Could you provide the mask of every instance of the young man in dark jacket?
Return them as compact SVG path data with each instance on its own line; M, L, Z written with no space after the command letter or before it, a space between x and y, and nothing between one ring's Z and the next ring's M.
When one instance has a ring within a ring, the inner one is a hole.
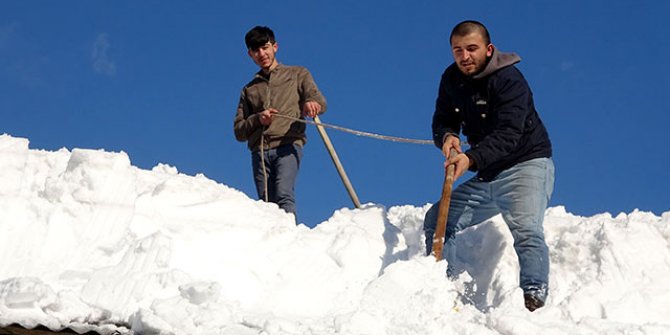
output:
M295 121L296 118L313 117L324 112L326 108L326 101L317 87L310 73L306 68L297 66L286 66L277 62L276 55L278 48L273 31L269 27L256 26L246 34L245 41L249 56L260 68L251 81L242 89L234 122L234 133L238 141L246 141L251 152L253 173L259 198L275 203L289 213L296 214L295 196L294 187L302 154L302 147L306 144L305 124Z
M456 244L456 232L482 222L500 213L512 233L520 267L520 286L524 293L525 307L531 311L544 306L548 292L549 257L543 231L544 213L553 190L554 174L551 143L546 130L535 109L532 94L527 82L514 64L521 60L516 54L499 52L491 43L488 31L480 22L464 20L453 29L450 40L454 63L447 68L442 76L432 122L433 140L447 158L453 149L459 154L445 162L445 167L454 163L456 179L469 170L476 172L476 176L460 185L452 193L446 230L444 255L448 262L448 276L455 276ZM426 214L424 225L427 253L431 252L439 205L435 203ZM462 131L470 147L465 152L461 149L459 135Z

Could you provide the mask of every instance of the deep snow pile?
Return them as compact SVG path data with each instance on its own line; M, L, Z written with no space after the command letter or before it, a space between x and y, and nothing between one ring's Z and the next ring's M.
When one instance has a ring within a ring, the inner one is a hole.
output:
M53 329L69 328L110 333L115 330L148 334L521 334L670 334L670 290L666 287L670 272L670 211L659 217L643 211L616 215L602 214L587 218L573 215L560 206L547 210L545 228L552 259L550 294L547 306L533 313L525 311L518 282L518 266L510 235L499 216L459 235L460 259L469 269L455 281L445 279L446 264L424 256L422 219L427 207L403 206L387 208L372 203L359 210L342 209L313 229L293 224L293 218L272 205L252 200L242 193L204 177L179 174L175 168L160 164L150 171L133 167L127 154L78 149L50 152L28 149L28 140L0 135L0 326L17 323L29 328L41 324Z

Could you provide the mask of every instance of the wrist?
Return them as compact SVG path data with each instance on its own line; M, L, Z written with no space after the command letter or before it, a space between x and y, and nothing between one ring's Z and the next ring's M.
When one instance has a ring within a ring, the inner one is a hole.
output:
M468 159L469 160L468 169L473 170L477 169L476 168L476 163L473 157L473 156L466 152L465 155Z
M442 139L443 141L443 143L445 143L449 136L455 137L456 139L460 139L458 135L458 134L453 133L449 132L445 133Z

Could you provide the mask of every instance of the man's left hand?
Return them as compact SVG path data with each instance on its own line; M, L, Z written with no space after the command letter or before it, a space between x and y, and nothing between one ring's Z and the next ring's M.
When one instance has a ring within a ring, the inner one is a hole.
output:
M455 180L462 176L468 170L472 163L467 155L463 153L460 153L445 162L445 170L449 165L453 164L455 165L454 176L454 180Z
M318 103L314 101L309 101L304 104L302 114L303 116L308 117L314 118L316 116L321 112L321 105Z

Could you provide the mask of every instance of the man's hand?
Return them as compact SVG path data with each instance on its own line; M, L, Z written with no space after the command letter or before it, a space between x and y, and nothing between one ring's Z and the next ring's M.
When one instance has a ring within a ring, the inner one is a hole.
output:
M278 110L277 110L273 108L269 108L259 113L259 118L260 122L263 126L267 126L271 124L273 119L273 115L278 113Z
M457 153L462 153L462 151L460 145L460 140L458 136L450 135L448 135L445 140L442 149L444 155L447 159L451 156L450 155L452 149L456 150Z
M467 155L463 153L460 153L455 156L445 162L445 170L449 165L453 164L455 165L454 176L454 181L460 177L471 167L473 163Z
M321 112L321 105L318 103L314 101L309 101L305 103L303 107L302 114L305 117L309 117L313 118Z

